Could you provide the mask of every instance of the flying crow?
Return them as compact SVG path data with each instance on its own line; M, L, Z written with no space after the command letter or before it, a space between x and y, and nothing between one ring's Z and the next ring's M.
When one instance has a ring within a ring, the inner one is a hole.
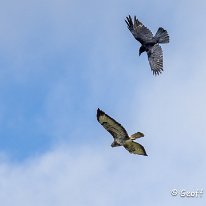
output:
M148 56L149 63L154 75L159 75L163 70L163 53L161 48L159 44L162 43L169 43L169 36L166 30L161 27L160 26L156 33L154 37L152 33L147 27L145 27L134 15L134 23L130 15L126 18L125 22L127 23L128 27L128 28L133 35L135 39L139 41L142 44L139 50L139 55L140 57L141 53L146 51Z

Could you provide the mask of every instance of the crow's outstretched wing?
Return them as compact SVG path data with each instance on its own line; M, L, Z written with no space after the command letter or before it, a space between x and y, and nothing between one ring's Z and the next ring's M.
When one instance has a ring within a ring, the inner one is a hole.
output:
M125 21L127 24L128 28L131 32L136 40L137 40L142 44L148 43L148 42L152 41L153 37L153 36L152 32L139 21L136 17L135 15L134 18L134 22L133 22L131 17L129 14L128 18L127 16Z
M119 139L123 141L123 142L128 139L129 139L128 133L127 132L121 124L120 124L115 120L108 115L104 113L104 112L99 109L97 111L97 119L100 124L115 138L113 139Z
M134 142L130 140L129 140L125 142L124 145L125 149L126 149L131 153L141 155L147 156L146 152L144 148L141 144Z
M163 53L161 48L159 44L155 44L152 48L151 46L148 51L147 51L149 63L154 75L159 75L163 70Z

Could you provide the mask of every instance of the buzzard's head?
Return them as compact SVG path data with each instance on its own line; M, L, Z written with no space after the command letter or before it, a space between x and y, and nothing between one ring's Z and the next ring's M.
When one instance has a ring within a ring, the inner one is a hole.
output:
M146 51L144 46L141 46L139 50L139 57L141 54L142 53Z
M112 145L111 143L111 147L113 147L122 146L116 142L116 141L113 141Z

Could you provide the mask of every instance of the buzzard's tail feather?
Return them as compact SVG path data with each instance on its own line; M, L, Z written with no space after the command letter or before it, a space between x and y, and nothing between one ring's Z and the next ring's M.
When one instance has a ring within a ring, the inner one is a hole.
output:
M169 43L169 36L167 31L161 27L160 27L156 33L155 36L156 40L157 38L158 43Z
M131 140L134 140L138 138L144 137L144 134L140 132L136 132L138 133L135 133L132 135L130 137Z

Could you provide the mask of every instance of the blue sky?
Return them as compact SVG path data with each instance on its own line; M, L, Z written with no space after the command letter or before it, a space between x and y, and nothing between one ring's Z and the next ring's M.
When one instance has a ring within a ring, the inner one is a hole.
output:
M91 0L86 2L57 0L49 1L11 1L3 2L0 9L0 99L0 192L1 205L34 206L73 205L78 206L109 205L175 205L202 206L205 201L205 194L200 198L190 198L172 197L170 193L172 189L194 191L201 189L206 190L205 186L206 162L205 158L206 136L205 122L206 118L206 95L204 91L206 84L205 56L206 32L204 25L206 3L200 0L195 2L181 1L109 1L99 2ZM128 14L136 15L154 34L160 25L169 32L171 43L162 46L164 54L164 72L155 78L150 70L146 55L138 56L139 45L127 29L124 19ZM146 136L139 140L148 153L148 157L130 155L124 148L111 148L112 137L96 122L96 111L98 107L123 124L130 134L140 130Z

